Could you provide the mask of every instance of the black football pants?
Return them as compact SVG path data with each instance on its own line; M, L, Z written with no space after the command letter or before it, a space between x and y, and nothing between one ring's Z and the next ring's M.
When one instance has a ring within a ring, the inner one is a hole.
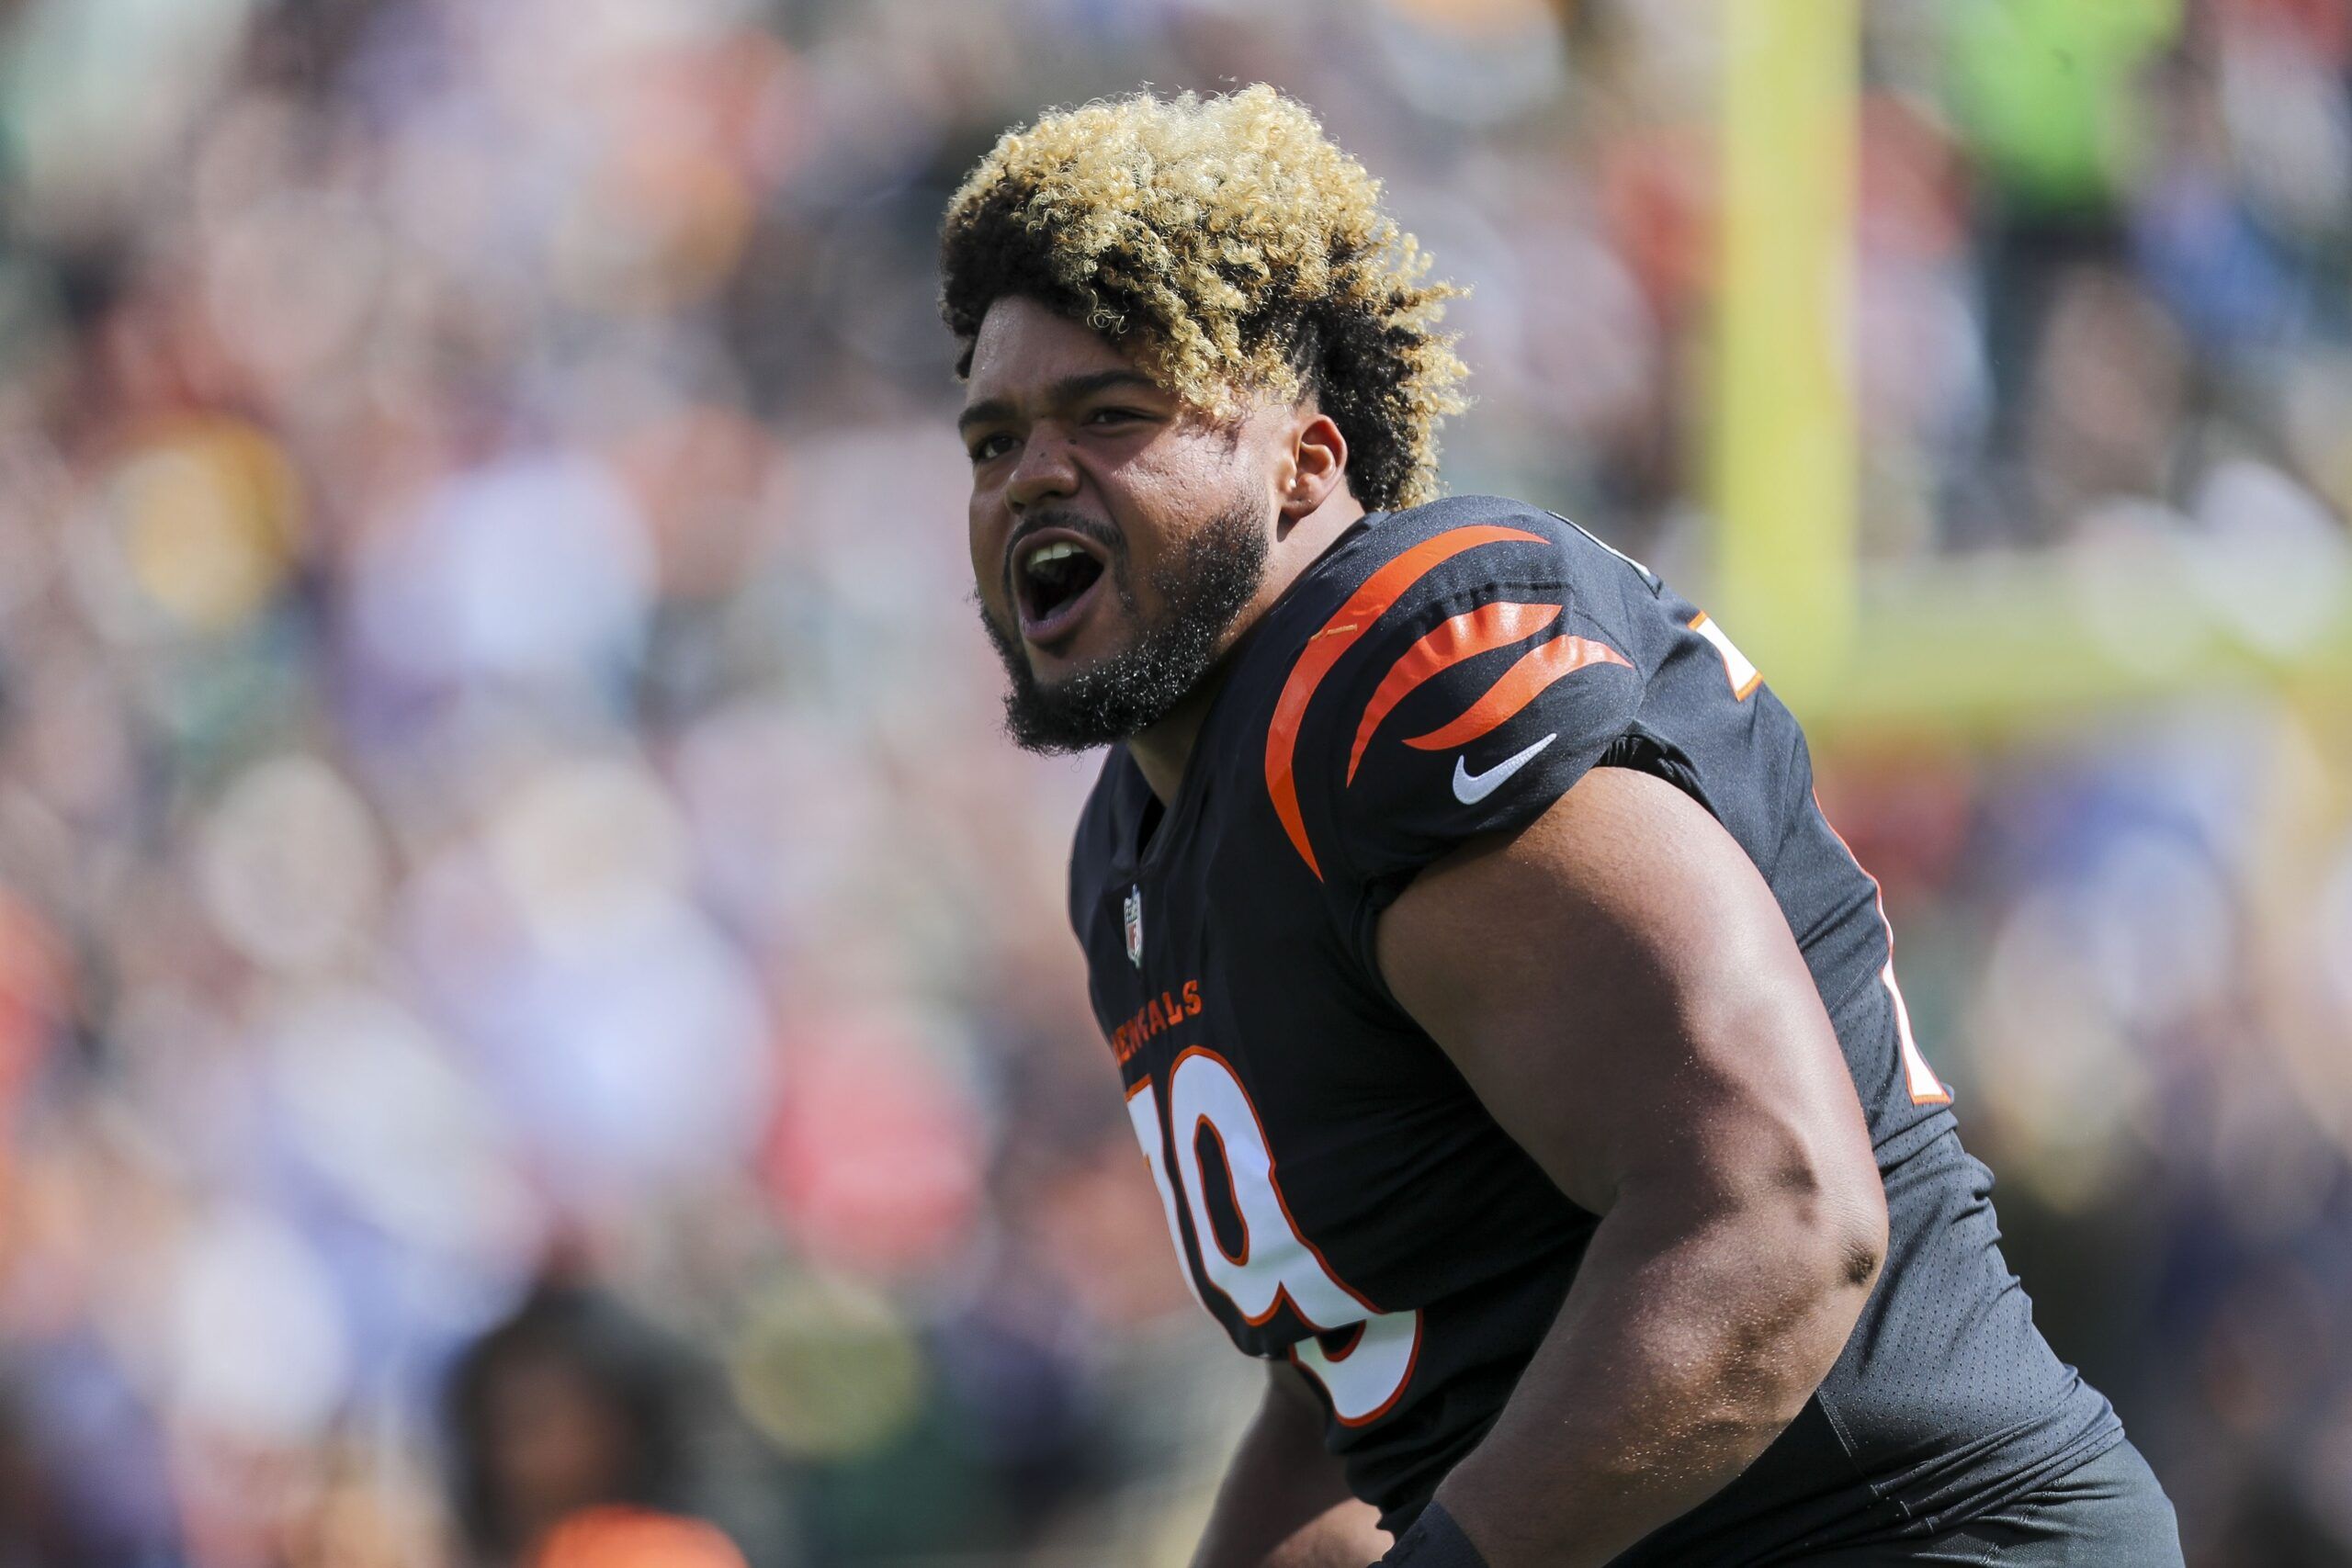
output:
M1804 1568L1899 1568L1925 1564L1971 1568L2180 1568L2183 1561L2173 1506L2139 1451L2127 1443L1998 1508L1930 1538L1859 1546L1804 1557Z

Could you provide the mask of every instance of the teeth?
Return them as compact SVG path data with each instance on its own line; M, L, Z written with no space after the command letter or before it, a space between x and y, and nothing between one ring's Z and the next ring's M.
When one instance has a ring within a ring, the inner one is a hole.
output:
M1024 570L1034 572L1051 563L1084 554L1078 547L1066 541L1056 541L1047 544L1028 554L1024 559Z

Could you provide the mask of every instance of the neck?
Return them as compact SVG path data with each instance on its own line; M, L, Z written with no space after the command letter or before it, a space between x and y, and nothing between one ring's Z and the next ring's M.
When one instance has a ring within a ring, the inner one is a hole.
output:
M1258 591L1227 628L1210 672L1162 719L1127 739L1127 748L1154 795L1166 807L1177 794L1205 716L1229 671L1225 656L1289 588L1366 511L1342 484L1314 512L1287 523L1279 533Z

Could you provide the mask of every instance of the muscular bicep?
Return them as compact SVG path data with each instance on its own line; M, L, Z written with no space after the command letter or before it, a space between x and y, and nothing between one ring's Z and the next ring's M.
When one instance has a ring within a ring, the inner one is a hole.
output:
M1606 1213L1630 1183L1682 1196L1698 1211L1722 1207L1755 1190L1793 1184L1877 1192L1867 1132L1832 1026L1779 906L1746 853L1705 809L1669 784L1645 774L1604 767L1587 775L1521 831L1470 843L1422 871L1380 918L1376 954L1390 991L1452 1058L1493 1116L1581 1207Z

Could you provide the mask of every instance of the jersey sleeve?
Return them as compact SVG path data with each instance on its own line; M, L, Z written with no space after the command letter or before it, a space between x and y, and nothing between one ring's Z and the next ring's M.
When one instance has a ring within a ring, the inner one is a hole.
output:
M1357 633L1332 666L1298 728L1299 835L1351 942L1368 962L1376 917L1418 870L1474 836L1520 829L1537 818L1629 733L1641 705L1645 682L1626 638L1613 634L1579 602L1561 574L1522 572L1517 576L1482 574L1465 585L1419 584Z

